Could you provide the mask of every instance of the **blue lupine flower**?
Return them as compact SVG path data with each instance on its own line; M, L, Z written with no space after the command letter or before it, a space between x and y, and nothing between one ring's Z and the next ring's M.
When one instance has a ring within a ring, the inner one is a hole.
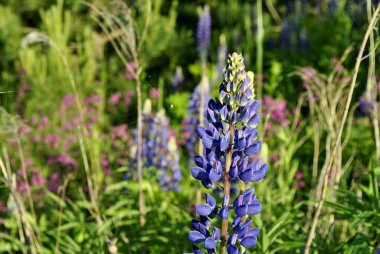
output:
M210 13L209 8L208 6L205 6L199 18L197 30L197 41L198 51L201 62L205 63L208 55L208 50L210 42L211 34L211 17Z
M175 138L171 133L169 125L169 120L166 116L164 111L160 110L157 114L155 118L155 124L154 128L159 131L157 131L157 135L155 138L155 145L154 149L156 154L154 161L154 165L159 171L159 176L158 181L164 190L172 190L179 191L180 189L179 183L181 179L181 171L179 163L179 158L178 151Z
M150 112L143 114L143 126L144 126L142 135L143 137L142 147L142 151L143 167L149 167L154 166L155 162L154 162L156 155L155 142L155 138L157 135L157 131L159 131L155 128L154 117ZM133 146L131 150L130 168L137 168L137 147ZM137 142L137 128L133 132L134 136L133 140L135 145Z
M193 220L192 224L194 231L190 231L188 237L190 241L197 244L202 243L209 253L213 253L220 238L220 230L216 227L212 226L212 233L210 233L209 229L211 226L209 219L214 218L216 214L218 209L216 205L216 201L214 197L207 193L206 196L206 204L201 204L196 207L196 211L199 216L200 214L200 220ZM193 247L193 250L199 251L193 253L204 253Z
M259 234L259 229L257 228L251 228L252 220L248 220L250 221L244 223L240 223L240 221L236 222L236 226L233 226L233 229L234 233L230 235L229 239L228 240L228 254L235 253L241 253L237 244L239 244L245 248L250 248L257 244L257 238Z
M197 126L196 131L197 135L201 140L205 149L203 155L194 156L195 166L190 170L193 177L201 182L207 189L223 185L224 193L222 205L218 206L215 198L210 194L206 193L206 204L201 204L197 206L196 210L202 220L193 220L192 226L196 230L189 233L189 239L195 244L202 243L209 253L215 251L218 241L222 243L221 248L227 247L228 253L241 253L242 248L252 248L256 243L259 232L258 228L251 228L252 221L245 222L248 216L258 214L261 210L261 205L254 193L254 188L240 189L240 193L230 207L231 187L235 182L254 183L262 180L267 172L268 167L257 159L253 160L254 156L258 154L261 148L261 143L258 139L257 127L260 121L260 117L257 113L259 106L258 101L254 100L253 72L246 72L242 56L234 52L228 59L224 72L224 79L219 89L220 99L210 100L205 114L208 122L207 127ZM210 220L217 215L223 220L221 231L213 226L213 235L209 231L211 224ZM231 230L227 231L228 219L233 211L235 215ZM200 249L192 249L201 253Z
M143 164L144 168L150 168L155 167L158 171L158 180L163 190L170 190L179 191L180 189L179 183L182 177L180 168L178 151L175 139L171 132L169 125L169 121L163 110L158 112L156 116L152 115L150 109L144 110L143 119L143 133L142 154ZM130 168L136 168L137 160L137 148L132 146L132 150L130 164ZM125 176L126 180L131 178L131 172L128 172ZM134 130L135 136L134 140L137 140L137 130ZM145 106L150 103L146 103ZM145 107L150 108L150 106Z

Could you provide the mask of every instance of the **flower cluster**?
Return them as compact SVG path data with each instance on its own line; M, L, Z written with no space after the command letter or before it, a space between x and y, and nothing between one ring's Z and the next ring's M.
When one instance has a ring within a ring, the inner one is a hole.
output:
M169 121L163 110L159 111L155 117L151 112L151 104L150 100L147 100L144 105L143 124L143 137L142 152L143 166L146 168L153 167L158 170L158 181L164 190L172 190L179 191L180 189L179 183L181 179L181 171L179 163L179 156L175 138L169 126ZM136 168L137 162L137 147L133 145L131 153L130 168ZM135 145L137 142L137 130L135 130ZM129 173L127 178L131 178Z
M210 194L206 193L206 204L201 204L197 206L196 210L201 220L193 220L194 231L189 232L189 239L195 244L203 243L203 247L210 253L214 253L217 248L217 243L221 241L220 249L227 247L228 253L240 253L245 248L252 248L256 243L259 229L251 227L252 221L247 221L247 216L258 214L261 210L261 206L254 193L254 188L245 189L245 184L258 182L263 179L267 171L267 165L262 163L258 160L253 160L254 156L258 154L261 148L261 143L258 139L258 133L256 128L259 124L260 118L257 112L259 105L258 101L254 100L253 73L245 71L242 55L235 53L229 55L224 72L224 78L219 90L221 98L209 101L206 113L208 124L207 128L199 126L196 131L205 148L204 155L195 157L195 166L191 168L191 175L200 181L208 189L216 185L223 186L224 194L223 202L220 208L217 206L215 198ZM230 191L232 182L240 182L240 194L235 199L230 207L231 195ZM222 220L221 230L215 226L211 227L211 221L217 214ZM231 224L232 230L228 231L228 220L232 208L236 216ZM204 253L195 246L195 253Z
M290 123L289 119L288 119L290 114L288 108L287 110L286 100L274 99L268 96L264 96L263 100L262 101L262 106L263 116L269 116L270 120L266 123L265 128L267 130L271 132L274 128L274 125L279 125L283 127L288 126Z

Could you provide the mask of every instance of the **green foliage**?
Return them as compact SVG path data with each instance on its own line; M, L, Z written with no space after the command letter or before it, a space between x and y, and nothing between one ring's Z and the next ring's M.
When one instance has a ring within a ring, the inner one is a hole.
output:
M202 75L196 47L196 28L198 13L204 3L210 7L212 19L212 36L206 74L212 84L210 93L212 98L217 95L221 80L215 81L216 51L221 33L225 35L229 52L238 51L245 55L247 70L257 71L255 38L257 30L255 1L182 1L123 1L129 8L139 36L146 36L140 50L143 100L150 98L150 89L160 87L160 99L152 99L155 113L162 105L170 119L172 129L176 137L182 172L181 191L163 191L157 182L158 174L156 168L144 168L143 190L146 197L146 225L141 228L139 218L139 186L134 179L125 180L126 173L134 171L129 162L132 149L137 107L135 97L132 93L127 104L127 92L135 92L136 82L126 74L126 68L113 49L112 41L95 20L93 10L81 1L68 0L22 1L0 1L0 157L4 165L0 164L0 253L145 253L175 253L192 251L187 238L197 202L203 202L199 192L202 187L189 175L190 162L184 148L183 118L188 116L187 112L190 95L199 83ZM262 213L254 218L254 223L261 231L254 253L303 253L310 227L310 215L307 210L318 202L318 197L314 195L312 175L315 143L309 103L314 98L306 94L302 83L293 73L297 68L311 66L326 75L348 46L354 45L355 50L361 41L368 22L365 15L355 20L343 7L345 1L340 1L340 9L333 15L328 15L327 1L323 1L322 12L310 4L302 14L299 6L289 15L284 1L263 1L264 43L263 78L263 95L276 99L285 99L286 107L276 114L285 113L289 125L275 122L267 104L261 119L272 127L259 129L264 143L260 158L269 163L268 175L262 183L255 185L257 195L262 203ZM350 136L343 142L342 159L342 178L324 205L312 247L311 253L373 253L380 245L380 169L376 163L375 136L371 117L357 117L356 103L352 108L353 119L343 131ZM70 129L62 108L63 100L68 95L73 95L72 120L81 119L80 111L84 112L83 126L77 125ZM319 177L329 145L327 125L318 127L321 131L317 167ZM365 57L352 100L357 101L367 82L367 61ZM281 28L285 20L292 25L289 48L280 47ZM184 70L185 83L174 92L171 83L177 65ZM77 166L54 164L51 159L61 154L70 156ZM298 43L302 31L307 31L308 47L306 51L300 49ZM356 56L356 51L343 64L349 78ZM60 173L57 190L49 190L52 173ZM30 193L22 189L24 166L31 186ZM108 8L109 1L89 1L101 8ZM110 103L111 96L119 92L122 98L116 103ZM52 140L56 134L61 142L56 146L49 144L49 135ZM281 20L276 20L268 5L272 3ZM41 172L43 183L39 186L35 172ZM117 127L126 126L125 133L119 134ZM94 95L100 102L91 104L90 100ZM337 95L339 108L346 106ZM41 127L44 116L49 120L46 126ZM379 43L379 33L375 32L375 44ZM121 8L116 15L126 15ZM379 61L380 55L377 49L375 57ZM303 102L298 105L300 98L306 98ZM125 135L116 141L118 135Z

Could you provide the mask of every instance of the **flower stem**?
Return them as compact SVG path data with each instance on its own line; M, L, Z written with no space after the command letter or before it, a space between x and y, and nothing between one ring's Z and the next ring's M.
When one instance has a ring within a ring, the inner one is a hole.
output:
M229 172L232 161L233 146L234 128L231 124L230 127L230 133L231 139L229 147L227 151L226 159L225 170L223 173L224 181L224 196L230 196L230 179ZM224 254L228 235L228 218L222 220L221 239L220 254Z
M139 190L139 202L140 222L140 226L144 228L145 222L145 205L143 189L143 177L142 166L143 168L142 161L142 130L143 126L142 113L142 105L141 86L141 82L140 77L138 73L135 73L135 79L137 84L136 88L137 96L138 107L136 108L138 109L137 124L138 131L137 138L137 174ZM139 66L137 60L135 64L134 65Z

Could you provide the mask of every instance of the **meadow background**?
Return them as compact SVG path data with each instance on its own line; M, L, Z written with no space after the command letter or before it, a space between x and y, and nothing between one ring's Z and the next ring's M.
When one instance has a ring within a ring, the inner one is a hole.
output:
M246 69L254 72L256 97L260 102L261 123L258 127L262 148L258 157L269 165L268 173L262 182L253 184L262 206L261 213L252 217L253 223L261 229L257 244L248 253L375 253L380 247L380 111L379 24L379 0L284 0L224 1L146 0L142 1L0 0L0 253L180 253L193 251L188 237L197 204L204 202L204 194L208 191L190 175L194 155L199 151L195 128L204 119L199 112L207 98L217 96L228 54L236 51L244 56ZM140 166L137 154L140 148L142 153Z

